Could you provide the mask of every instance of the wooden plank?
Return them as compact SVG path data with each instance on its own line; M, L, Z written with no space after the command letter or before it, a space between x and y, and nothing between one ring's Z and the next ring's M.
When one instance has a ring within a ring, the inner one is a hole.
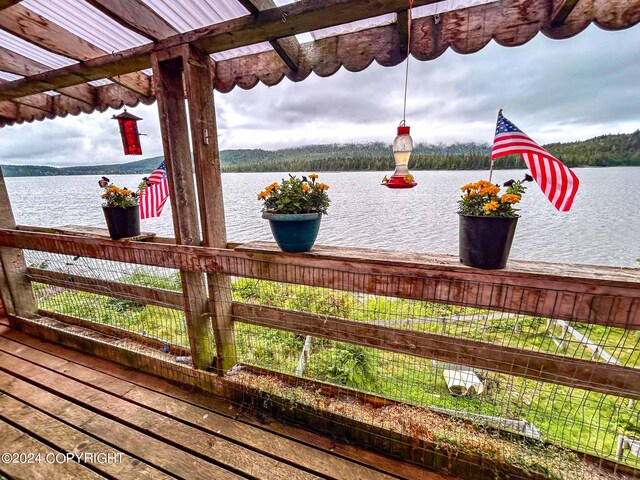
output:
M36 268L27 268L27 276L30 281L102 295L152 305L180 310L184 310L183 297L181 293L149 287L77 275Z
M209 70L209 56L193 47L182 50L182 59L184 67L184 79L188 102L191 137L198 197L198 202L204 247L224 248L227 244L227 238L219 154L212 79ZM237 363L237 357L234 328L231 313L231 282L229 276L211 273L207 275L209 308L216 348L216 364L219 371L224 372L232 368Z
M58 227L53 227L52 231L57 232L62 234L106 239L111 239L107 228L76 225L65 225ZM141 232L140 235L133 237L128 237L118 241L139 241L151 239L157 235L152 232Z
M233 420L226 416L222 416L209 410L146 388L140 387L123 379L117 383L127 385L128 392L121 397L131 402L221 437L290 464L299 466L321 476L344 480L350 480L354 478L391 480L391 477L361 465L330 455L288 439L274 435L256 427ZM95 386L109 393L116 394L120 391L114 387L113 377L106 374L97 382L92 379L96 371L84 366L67 362L62 366L53 366L58 358L0 337L0 349L26 360L62 374L67 377L82 381L88 371L91 375L89 386Z
M492 344L478 341L402 329L398 329L321 315L316 315L243 303L234 302L233 311L235 321L279 329L296 333L361 345L374 348L448 362L551 383L634 399L640 399L640 368L631 368Z
M0 450L4 453L12 454L39 453L41 461L34 463L29 469L21 462L2 462L1 470L15 480L36 480L59 479L64 480L81 479L103 479L104 477L73 461L47 462L45 458L54 458L58 454L64 455L64 453L53 449L41 442L29 436L13 426L0 420Z
M191 356L190 348L169 342L159 338L150 337L130 330L93 321L77 317L43 309L39 309L38 314L44 317L56 320L65 324L77 326L85 328L94 332L98 332L115 339L130 339L141 345L147 346L156 350L176 356Z
M57 54L81 61L85 61L104 56L107 52L78 36L70 32L31 10L21 5L16 5L4 11L0 19L0 27L9 32L33 44ZM111 80L122 85L138 94L145 96L151 96L150 79L144 74L133 72L125 74L114 75Z
M579 0L553 0L552 3L553 10L550 23L552 27L557 27L563 24L564 22L574 9L577 5Z
M26 265L22 251L14 248L0 248L0 266L3 270L3 276L6 283L7 290L1 292L2 296L6 301L6 305L12 309L8 313L31 317L35 315L37 308L31 285L26 275ZM0 169L0 228L15 228L16 225L8 193L1 167Z
M174 477L204 480L209 480L213 477L228 480L238 480L242 478L204 460L127 426L82 407L31 384L0 371L0 391L4 391L64 422L93 436L102 442L113 445L153 466L158 470L162 470Z
M167 249L166 245L138 242L119 244L97 239L0 229L0 245L113 260L138 264L161 266L198 272L217 273L386 296L484 308L508 312L637 330L640 329L640 275L637 269L518 261L511 261L505 270L487 271L461 266L456 256L393 252L392 261L389 253L382 250L324 247L317 246L310 254L287 254L280 252L274 244L244 244L233 250L180 245Z
M156 41L179 33L174 27L145 3L140 0L86 0L92 5L109 17L128 29L132 30L141 35Z
M103 443L39 411L20 401L3 394L0 398L0 417L25 431L62 451L74 454L76 459L87 464L98 473L121 478L171 479L171 477L110 446ZM33 465L31 470L39 469L39 465Z
M86 385L13 356L0 351L0 368L11 375L24 379L63 398L69 399L77 404L117 419L121 423L130 425L144 432L148 432L170 444L179 446L187 451L191 451L231 470L251 477L290 480L318 479L318 477L235 444L216 435L211 435L172 419Z
M209 410L240 422L258 427L327 453L377 468L379 470L412 480L428 480L441 479L440 475L415 465L388 457L305 430L275 421L263 415L255 416L245 409L213 395L171 384L157 377L138 371L134 371L121 365L92 356L32 337L16 330L9 330L0 334L17 343L31 347L50 356L47 365L53 365L57 356L81 366L89 366L93 369L153 391ZM315 388L327 388L332 386L318 382ZM94 383L95 388L102 388L100 383ZM362 394L358 393L358 398L362 398Z

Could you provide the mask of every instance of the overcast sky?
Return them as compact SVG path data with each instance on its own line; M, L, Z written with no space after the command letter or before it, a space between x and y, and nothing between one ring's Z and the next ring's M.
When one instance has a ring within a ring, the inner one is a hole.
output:
M420 62L412 58L410 66L407 118L414 141L422 143L492 142L497 109L503 108L505 116L540 143L577 140L608 133L630 133L640 128L640 26L621 32L605 32L593 26L569 40L555 41L540 35L522 47L506 48L492 43L480 52L469 55L459 55L450 50L434 61ZM300 84L285 79L275 87L259 85L248 91L237 88L228 94L216 94L220 149L258 148L275 149L309 144L372 141L392 142L401 117L405 64L386 69L375 63L359 74L341 70L330 78L319 78L313 74ZM115 111L48 120L0 129L0 163L49 165L54 166L119 163L162 154L157 108L156 104L128 109L145 120L139 123L140 131L148 134L142 141L144 156L123 156L116 122L110 119Z

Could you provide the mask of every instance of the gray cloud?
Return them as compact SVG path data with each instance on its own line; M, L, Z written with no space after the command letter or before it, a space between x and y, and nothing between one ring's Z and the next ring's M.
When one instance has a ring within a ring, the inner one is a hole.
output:
M434 61L422 62L411 59L408 97L407 118L416 141L430 143L464 141L491 142L497 109L502 107L508 117L539 142L570 141L607 133L630 132L640 127L640 91L637 87L640 70L637 47L640 43L640 27L618 32L605 32L592 26L573 39L555 41L540 35L524 46L509 49L492 43L481 51L470 55L460 55L450 50ZM401 120L405 65L385 69L375 63L363 72L353 73L343 70L328 78L310 77L300 84L285 80L271 88L260 85L248 91L237 88L225 95L216 94L218 122L221 148L277 148L316 143L338 143L354 141L392 141L396 124ZM122 156L117 126L109 113L85 115L0 129L0 162L57 165L125 162L137 157ZM157 106L138 106L130 111L144 118L139 128L149 136L142 139L145 157L162 154Z

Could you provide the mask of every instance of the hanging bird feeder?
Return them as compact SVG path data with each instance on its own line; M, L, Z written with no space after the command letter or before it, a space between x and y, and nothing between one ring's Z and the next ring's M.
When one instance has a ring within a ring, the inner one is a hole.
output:
M417 184L408 169L409 158L413 149L413 141L410 135L410 127L405 125L404 122L397 128L397 135L393 143L393 151L395 162L395 170L390 179L387 179L382 183L389 188L411 188L416 186Z
M123 146L124 154L127 155L142 155L142 152L140 140L140 134L138 131L137 123L141 118L129 113L126 111L116 116L115 114L112 118L118 121Z
M408 32L407 53L404 90L403 115L403 119L397 129L397 135L393 143L393 151L395 162L395 170L390 179L385 176L381 184L390 188L414 188L417 184L408 169L409 158L413 149L413 141L410 135L410 127L405 124L407 104L407 97L409 70L410 49L411 41L410 35L411 31L411 10L414 0L409 0L409 6L407 18L408 26L407 24Z

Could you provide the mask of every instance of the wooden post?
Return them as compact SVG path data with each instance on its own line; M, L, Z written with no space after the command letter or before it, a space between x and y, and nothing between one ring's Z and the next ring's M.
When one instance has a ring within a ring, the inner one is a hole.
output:
M0 253L0 289L8 314L17 315L29 318L34 317L37 311L37 306L31 285L26 275L27 269L22 250L13 248L7 248L1 247ZM17 229L1 168L0 169L0 228Z
M186 245L199 245L201 241L198 223L196 199L192 165L182 76L183 64L181 57L162 59L153 53L152 64L156 86L164 155L167 171L176 243ZM183 291L185 314L194 368L207 369L213 365L215 358L211 321L208 315L207 294L204 277L201 273L181 270L181 279Z
M192 46L183 46L184 79L189 111L196 179L204 246L218 248L226 248L227 240L221 177L213 87L209 66L209 55ZM228 276L217 274L207 274L209 306L217 350L217 366L221 374L235 365L237 359L234 329L231 313L232 302L231 293L231 283Z

